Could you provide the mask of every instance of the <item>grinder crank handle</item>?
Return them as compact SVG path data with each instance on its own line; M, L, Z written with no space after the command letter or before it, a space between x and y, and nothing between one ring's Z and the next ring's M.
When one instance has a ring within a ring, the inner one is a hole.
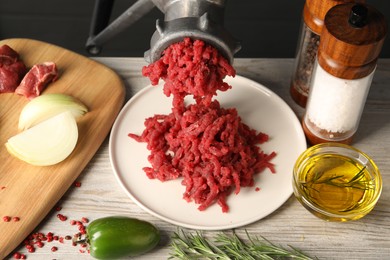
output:
M88 52L95 55L100 53L103 44L143 17L147 13L152 10L155 6L151 0L138 0L123 13L110 24L107 26L110 16L114 0L96 0L94 9L89 37L86 44L86 48Z

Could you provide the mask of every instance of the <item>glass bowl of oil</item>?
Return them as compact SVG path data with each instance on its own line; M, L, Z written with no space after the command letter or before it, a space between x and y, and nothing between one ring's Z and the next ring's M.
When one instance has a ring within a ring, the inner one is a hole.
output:
M379 171L376 165L372 159L364 153L353 147L348 145L336 143L323 143L311 147L301 154L297 160L293 170L293 184L294 194L300 203L307 209L316 216L327 221L336 221L341 222L360 219L370 212L376 204L380 196L382 189L382 179Z

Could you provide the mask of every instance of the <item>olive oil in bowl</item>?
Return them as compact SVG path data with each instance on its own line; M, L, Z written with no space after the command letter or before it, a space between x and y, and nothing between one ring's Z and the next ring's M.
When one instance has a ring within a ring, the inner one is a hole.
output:
M368 156L356 149L347 145L331 143L327 143L314 146L305 151L298 159L294 168L294 176L293 181L294 193L298 200L311 212L315 215L323 219L331 221L342 221L355 220L364 216L372 210L376 203L380 195L382 187L382 183L380 174L375 164Z

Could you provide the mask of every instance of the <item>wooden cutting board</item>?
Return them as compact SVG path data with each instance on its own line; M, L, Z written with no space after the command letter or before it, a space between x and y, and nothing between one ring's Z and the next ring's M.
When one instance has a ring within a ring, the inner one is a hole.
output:
M17 51L28 68L35 64L47 61L52 61L56 63L60 74L58 80L50 84L43 93L63 93L71 95L79 99L88 106L89 112L78 120L79 136L77 146L69 157L57 165L41 167L30 165L11 156L7 151L4 145L8 139L18 133L18 120L21 110L28 102L27 98L12 93L0 94L0 259L4 258L22 242L45 217L76 179L96 152L108 134L114 121L124 102L125 92L124 86L118 75L112 70L97 62L60 47L34 40L26 39L9 39L0 41L0 46L6 44ZM3 216L16 216L20 218L20 222L3 222Z

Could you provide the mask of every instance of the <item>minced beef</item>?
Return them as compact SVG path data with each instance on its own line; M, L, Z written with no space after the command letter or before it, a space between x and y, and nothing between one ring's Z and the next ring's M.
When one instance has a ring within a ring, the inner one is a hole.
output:
M223 56L213 47L200 40L193 41L189 38L185 38L184 41L174 44L169 47L163 52L163 56L156 62L144 67L142 70L143 75L148 77L153 85L157 85L161 77L165 82L163 89L165 96L173 95L173 107L177 109L184 106L183 100L185 96L192 95L197 103L202 103L208 106L212 99L217 93L218 90L225 91L232 87L222 80L227 76L235 76L235 70Z
M173 106L172 113L165 115L155 115L145 120L145 129L141 135L130 133L129 136L138 141L147 143L147 149L151 151L148 160L152 165L143 169L149 178L166 181L182 177L182 183L186 188L182 198L188 201L193 201L199 205L199 210L204 210L214 203L218 203L222 208L222 212L228 212L229 208L226 202L226 197L232 192L238 194L241 187L254 187L254 175L261 172L264 168L268 168L275 173L274 165L269 161L277 154L265 154L258 145L268 141L268 134L258 133L242 122L235 108L223 109L217 100L211 100L218 90L225 91L231 87L222 80L227 75L235 76L235 70L216 49L202 41L187 38L182 42L172 45L165 50L161 59L143 69L143 74L149 77L153 85L157 85L160 78L164 80L164 93L168 96L173 95ZM196 102L185 106L184 98L191 94Z

